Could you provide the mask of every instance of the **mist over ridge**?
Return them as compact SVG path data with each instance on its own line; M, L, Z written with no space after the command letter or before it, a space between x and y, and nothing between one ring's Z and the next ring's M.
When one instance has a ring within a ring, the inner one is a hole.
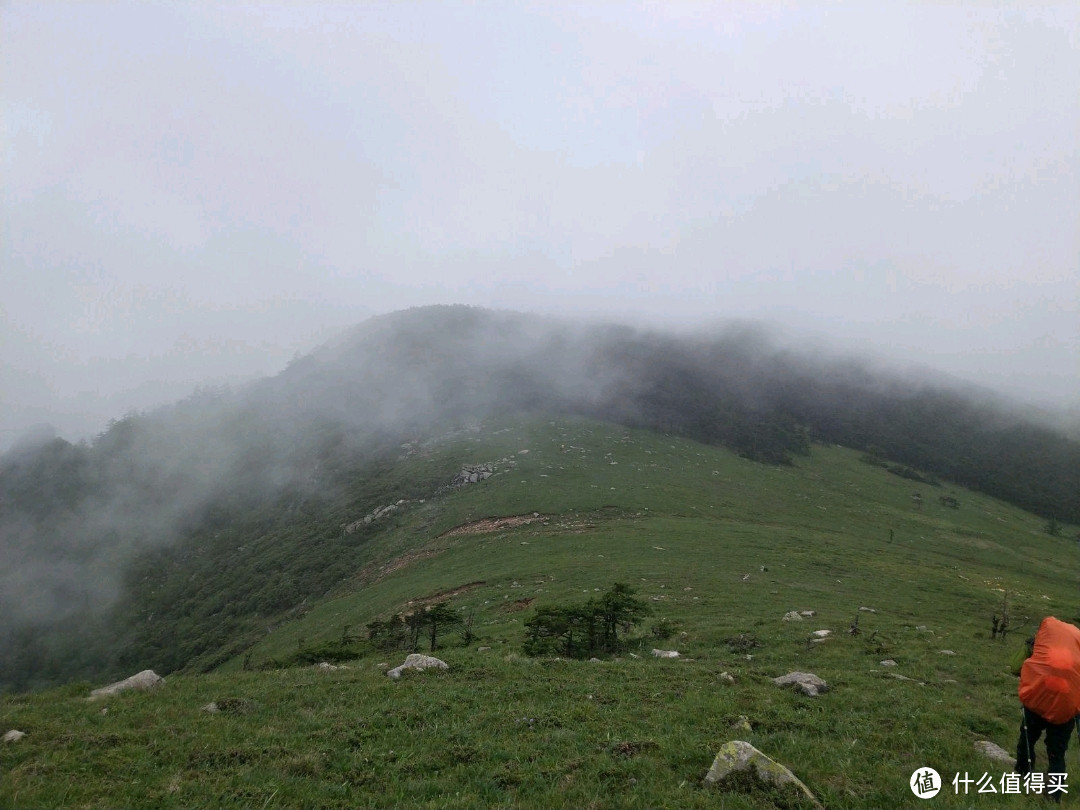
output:
M0 459L0 650L26 642L26 635L86 616L103 616L150 572L134 575L132 563L160 550L190 555L189 540L272 515L299 515L333 499L361 471L390 457L399 445L500 418L576 415L676 435L730 448L751 461L782 465L796 463L819 442L843 444L994 495L1048 518L1080 523L1080 443L1024 419L1015 412L960 391L778 344L765 330L744 323L691 334L459 306L433 306L373 317L293 362L279 374L236 388L205 389L169 406L117 419L90 444L72 444L42 428Z

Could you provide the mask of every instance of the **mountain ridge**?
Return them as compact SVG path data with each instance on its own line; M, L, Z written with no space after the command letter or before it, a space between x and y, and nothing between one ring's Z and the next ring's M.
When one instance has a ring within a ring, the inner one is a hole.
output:
M44 681L115 670L151 649L167 655L167 670L221 660L250 636L254 616L292 611L348 575L345 562L309 564L291 558L297 543L312 543L312 560L329 560L339 530L335 515L367 501L362 514L403 497L424 498L458 472L451 466L480 459L446 459L438 470L418 460L399 466L399 445L498 419L555 416L594 419L722 446L751 461L789 466L824 444L843 444L927 487L944 478L1003 498L1043 516L1056 530L1080 521L1080 443L954 392L875 375L865 368L779 349L757 330L742 328L695 337L453 306L408 310L364 322L281 372L236 391L208 390L166 408L117 420L91 445L79 446L53 437L0 458L0 527L3 531L0 643L9 673L0 673L0 683L18 683L9 671L44 674ZM247 558L237 580L268 578L276 587L228 585L233 603L193 585L201 556L226 555L231 538L268 533L278 538L259 559ZM161 571L168 571L168 595L179 604L198 596L199 627L219 622L212 634L177 621L171 638L158 638L149 616L162 616ZM127 618L118 610L140 604Z

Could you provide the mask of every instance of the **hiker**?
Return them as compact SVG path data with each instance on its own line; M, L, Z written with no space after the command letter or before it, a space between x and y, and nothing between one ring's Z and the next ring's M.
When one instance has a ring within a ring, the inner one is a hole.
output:
M1035 761L1035 746L1045 730L1049 773L1066 774L1065 756L1071 734L1080 712L1080 628L1048 616L1041 624L1033 639L1029 639L1028 656L1021 666L1018 693L1024 710L1017 748L1017 772L1023 777L1032 771ZM1052 798L1060 800L1061 792L1051 793Z

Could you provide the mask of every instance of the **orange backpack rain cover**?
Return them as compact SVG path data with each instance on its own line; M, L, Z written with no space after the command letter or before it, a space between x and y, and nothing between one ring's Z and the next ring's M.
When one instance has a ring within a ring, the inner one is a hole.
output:
M1051 723L1060 724L1071 722L1080 712L1080 629L1053 617L1048 617L1043 620L1035 637L1033 653L1022 665L1018 694L1023 705Z

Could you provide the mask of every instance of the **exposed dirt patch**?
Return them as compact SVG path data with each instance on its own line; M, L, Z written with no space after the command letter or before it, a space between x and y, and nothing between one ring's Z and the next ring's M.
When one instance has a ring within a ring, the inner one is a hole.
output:
M439 535L440 538L462 535L485 533L513 528L543 520L543 516L534 514L490 518L463 524Z
M526 609L531 605L535 598L523 598L507 604L503 608L505 612L518 612Z
M613 755L627 758L631 758L647 751L654 751L659 749L659 745L653 741L623 741L609 746L609 749Z
M414 562L424 559L428 559L438 555L442 550L430 549L410 552L395 558L381 565L369 564L360 571L356 578L361 584L368 585L373 584Z
M469 591L485 584L485 581L474 581L452 589L444 590L436 593L410 600L406 604L410 607L421 607L445 600Z

